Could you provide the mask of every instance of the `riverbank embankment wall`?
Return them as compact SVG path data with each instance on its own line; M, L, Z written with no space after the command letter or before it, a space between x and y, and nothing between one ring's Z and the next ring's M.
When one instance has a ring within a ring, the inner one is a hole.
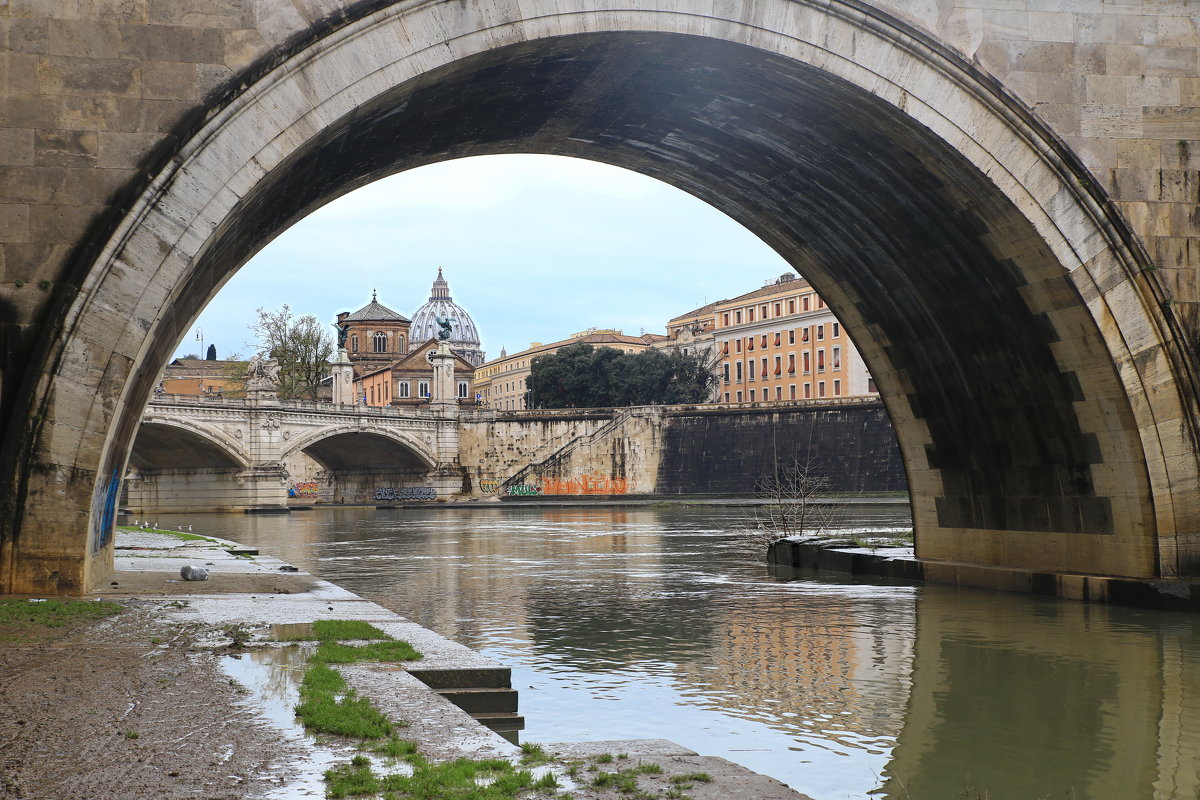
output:
M827 480L832 492L901 492L907 489L902 461L888 415L880 402L856 402L771 406L668 406L476 415L464 418L460 426L460 456L472 493L498 493L504 498L548 496L697 495L743 496L758 493L766 479L803 470Z

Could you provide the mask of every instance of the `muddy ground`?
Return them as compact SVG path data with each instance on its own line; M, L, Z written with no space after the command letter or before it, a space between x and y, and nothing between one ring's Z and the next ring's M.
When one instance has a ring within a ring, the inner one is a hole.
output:
M206 798L230 800L261 795L277 786L291 755L289 744L239 701L242 690L223 673L213 646L221 641L220 631L170 620L168 602L123 600L120 615L69 629L42 628L0 632L0 798L21 800L96 800L103 798Z

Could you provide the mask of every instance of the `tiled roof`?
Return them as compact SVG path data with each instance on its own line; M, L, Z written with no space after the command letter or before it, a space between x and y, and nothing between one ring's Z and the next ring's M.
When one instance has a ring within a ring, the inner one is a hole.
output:
M346 317L342 322L379 321L387 321L410 322L408 318L384 306L373 299L369 304Z

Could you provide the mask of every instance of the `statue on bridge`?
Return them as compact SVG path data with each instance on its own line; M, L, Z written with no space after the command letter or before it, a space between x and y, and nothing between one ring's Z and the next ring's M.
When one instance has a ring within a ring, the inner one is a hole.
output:
M345 349L346 342L348 334L348 328L335 323L334 326L337 330L337 348L341 350Z
M276 391L280 382L280 367L274 359L264 359L256 355L248 361L246 376L246 388L250 391Z
M452 333L451 325L458 321L452 318L443 319L439 316L435 316L435 320L440 329L437 335L439 340L444 341L450 340Z

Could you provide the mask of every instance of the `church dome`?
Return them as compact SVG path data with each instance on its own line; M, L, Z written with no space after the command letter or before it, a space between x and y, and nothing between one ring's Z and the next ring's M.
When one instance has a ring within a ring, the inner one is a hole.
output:
M435 318L451 319L450 349L478 368L485 360L478 331L471 317L466 310L453 302L446 282L439 267L437 277L433 283L429 300L414 313L410 329L411 342L415 345L437 337L440 328Z

